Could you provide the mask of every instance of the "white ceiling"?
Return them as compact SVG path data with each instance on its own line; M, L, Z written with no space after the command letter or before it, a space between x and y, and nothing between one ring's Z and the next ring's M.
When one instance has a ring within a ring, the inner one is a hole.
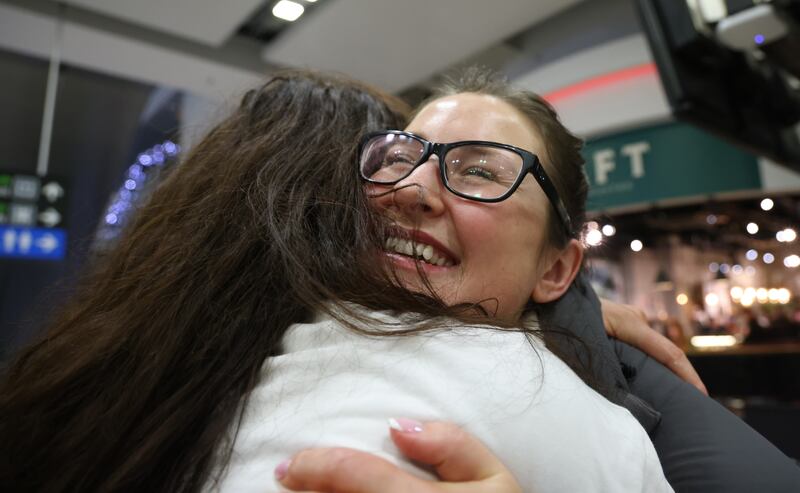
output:
M288 29L264 49L263 55L266 61L280 65L339 71L391 91L397 91L427 79L432 75L583 0L321 0L319 7L310 15Z
M219 46L230 37L264 0L60 0L64 3L145 27L169 33L211 46Z
M393 92L397 92L427 81L436 74L461 63L479 63L497 68L504 67L506 59L520 56L519 50L503 42L585 0L319 0L317 5L264 47L259 58L255 40L248 52L233 49L232 39L238 28L249 19L257 8L271 0L61 0L83 11L99 15L89 27L104 29L103 19L112 19L205 44L208 48L192 48L147 33L121 30L120 37L148 42L160 48L186 51L187 58L206 58L256 73L268 71L276 66L302 67L342 72ZM109 35L117 34L119 24L108 22ZM31 0L53 5L56 0ZM90 47L93 51L104 50L103 45ZM230 57L241 53L238 63Z

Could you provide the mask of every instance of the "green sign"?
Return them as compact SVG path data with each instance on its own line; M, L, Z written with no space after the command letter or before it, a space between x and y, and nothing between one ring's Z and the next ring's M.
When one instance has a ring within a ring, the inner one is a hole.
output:
M713 193L762 188L757 158L719 139L689 125L671 123L641 129L589 141L585 146L584 154L590 187L588 209L595 211L680 197L705 196Z

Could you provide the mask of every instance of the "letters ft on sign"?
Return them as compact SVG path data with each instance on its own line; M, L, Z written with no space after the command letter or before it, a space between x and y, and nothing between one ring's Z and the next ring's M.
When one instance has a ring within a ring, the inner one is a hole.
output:
M650 144L644 141L624 145L620 150L620 154L628 158L630 165L630 173L632 178L642 178L645 174L645 154L650 151ZM595 184L601 186L608 183L609 173L613 172L616 168L616 153L614 149L609 148L599 150L593 153L594 177Z

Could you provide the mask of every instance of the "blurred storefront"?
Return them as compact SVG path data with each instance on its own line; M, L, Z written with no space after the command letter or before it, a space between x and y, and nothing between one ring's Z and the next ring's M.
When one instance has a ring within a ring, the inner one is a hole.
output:
M709 134L681 124L662 124L595 139L586 146L587 173L591 187L589 204L593 218L585 235L592 283L601 296L638 306L646 313L651 325L686 350L710 392L765 434L770 435L767 416L795 412L800 398L800 267L800 242L797 238L800 221L800 175L746 153ZM800 436L776 432L770 439L793 451Z

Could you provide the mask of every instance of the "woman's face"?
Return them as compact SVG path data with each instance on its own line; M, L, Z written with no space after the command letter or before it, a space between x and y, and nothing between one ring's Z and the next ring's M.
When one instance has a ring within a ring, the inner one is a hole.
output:
M446 303L479 302L498 318L508 321L516 320L548 267L546 237L549 202L534 178L528 175L512 196L499 203L484 203L461 198L448 191L440 181L438 157L433 156L395 186L396 191L372 199L375 206L394 221L401 230L396 236L415 237L417 244L431 245L432 251L421 251L428 260L419 262L435 291ZM536 130L528 119L512 106L496 97L471 93L464 93L438 99L425 106L405 129L433 142L446 143L469 140L483 140L513 145L543 156L544 147ZM403 252L405 242L389 239L384 255L395 265L401 283L412 289L422 289L415 262ZM374 195L389 188L371 185ZM418 226L418 236L413 236L414 228Z

